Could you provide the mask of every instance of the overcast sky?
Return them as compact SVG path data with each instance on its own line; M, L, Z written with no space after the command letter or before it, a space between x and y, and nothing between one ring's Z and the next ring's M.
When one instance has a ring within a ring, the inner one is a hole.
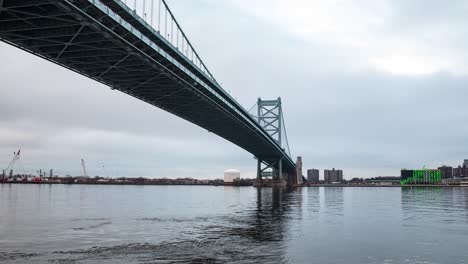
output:
M265 99L282 97L284 115L292 154L303 156L305 168L342 168L346 178L398 175L401 168L435 167L444 164L455 166L468 156L468 33L468 1L414 0L410 1L360 0L325 1L289 0L170 0L169 4L194 46L218 81L246 108L250 108L259 96ZM251 154L205 130L154 107L72 72L4 44L0 44L0 167L6 167L17 149L22 148L21 163L15 169L32 173L39 169L54 168L57 174L81 175L80 158L86 159L89 175L219 178L227 168L238 168L244 177L255 176L256 163Z

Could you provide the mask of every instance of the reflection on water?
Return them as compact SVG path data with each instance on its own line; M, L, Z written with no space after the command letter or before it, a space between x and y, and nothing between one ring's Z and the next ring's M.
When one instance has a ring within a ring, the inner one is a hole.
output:
M323 188L324 194L324 211L325 211L327 215L331 216L331 220L337 220L342 219L342 218L338 216L342 216L344 212L344 197L343 188L345 187L332 187L328 188ZM337 217L332 217L335 216Z
M266 263L468 263L466 240L468 236L468 189L456 188L321 188L315 187L299 189L236 187L188 186L96 186L36 185L0 185L0 263L7 263Z
M223 263L228 262L257 263L260 257L263 263L287 263L286 252L283 244L288 218L289 211L300 202L295 191L279 188L266 188L262 189L227 187L191 187L171 188L163 187L149 188L94 186L49 186L47 195L42 195L40 190L35 190L36 186L2 186L1 198L0 261L16 263L26 261L38 263L53 261L63 262L106 263L150 262L167 263L189 262L194 263ZM191 192L197 196L207 190L215 193L201 196L207 199L192 200ZM139 197L130 196L142 191L148 193ZM49 217L58 217L50 221L45 220ZM97 192L107 192L105 197ZM34 221L31 217L39 217L38 221ZM49 232L48 236L40 235ZM122 203L126 198L128 203ZM220 197L225 199L216 201ZM19 238L14 234L21 234Z
M402 206L406 222L406 224L423 225L427 222L431 225L435 219L441 226L448 223L456 224L459 223L468 223L468 189L466 188L429 187L407 187L402 189ZM427 221L429 217L431 220Z

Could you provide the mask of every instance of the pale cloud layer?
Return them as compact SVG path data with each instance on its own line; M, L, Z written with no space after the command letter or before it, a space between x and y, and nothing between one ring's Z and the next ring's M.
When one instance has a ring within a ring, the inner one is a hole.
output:
M459 75L468 73L466 52L461 47L459 42L464 30L462 26L468 22L468 17L464 15L468 9L468 1L455 1L448 3L441 1L392 1L388 0L366 1L333 0L325 1L293 0L288 1L278 0L266 1L231 0L232 4L279 27L304 40L338 49L347 50L346 67L352 70L374 70L397 75L418 75L431 74L444 71Z
M247 109L256 102L257 97L274 98L281 96L292 155L303 155L306 168L343 168L347 177L398 175L401 168L460 164L463 158L468 158L467 51L465 26L468 22L466 1L451 1L450 5L441 1L384 1L228 0L224 1L206 0L189 1L171 0L170 5L197 50L217 79ZM37 169L55 168L59 174L80 174L80 158L86 158L91 174L118 176L194 177L205 178L221 177L224 169L239 168L245 176L254 176L256 167L252 155L224 140L170 114L69 71L4 44L0 44L0 167L5 167L18 147L23 149L22 170L33 172Z

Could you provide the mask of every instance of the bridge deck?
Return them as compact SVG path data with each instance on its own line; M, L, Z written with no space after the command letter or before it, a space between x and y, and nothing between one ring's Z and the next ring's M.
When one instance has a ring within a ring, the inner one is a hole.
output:
M86 76L127 94L174 114L226 139L258 157L276 159L280 157L284 158L283 168L294 168L294 163L281 147L270 137L240 105L221 88L205 68L200 66L201 62L191 60L190 55L172 45L118 0L0 0L0 39L10 44Z

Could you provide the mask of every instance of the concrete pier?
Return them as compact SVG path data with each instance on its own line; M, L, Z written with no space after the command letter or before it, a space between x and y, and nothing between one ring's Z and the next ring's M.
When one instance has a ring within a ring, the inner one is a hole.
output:
M287 182L283 180L258 180L253 183L254 188L255 187L285 187L287 186Z

